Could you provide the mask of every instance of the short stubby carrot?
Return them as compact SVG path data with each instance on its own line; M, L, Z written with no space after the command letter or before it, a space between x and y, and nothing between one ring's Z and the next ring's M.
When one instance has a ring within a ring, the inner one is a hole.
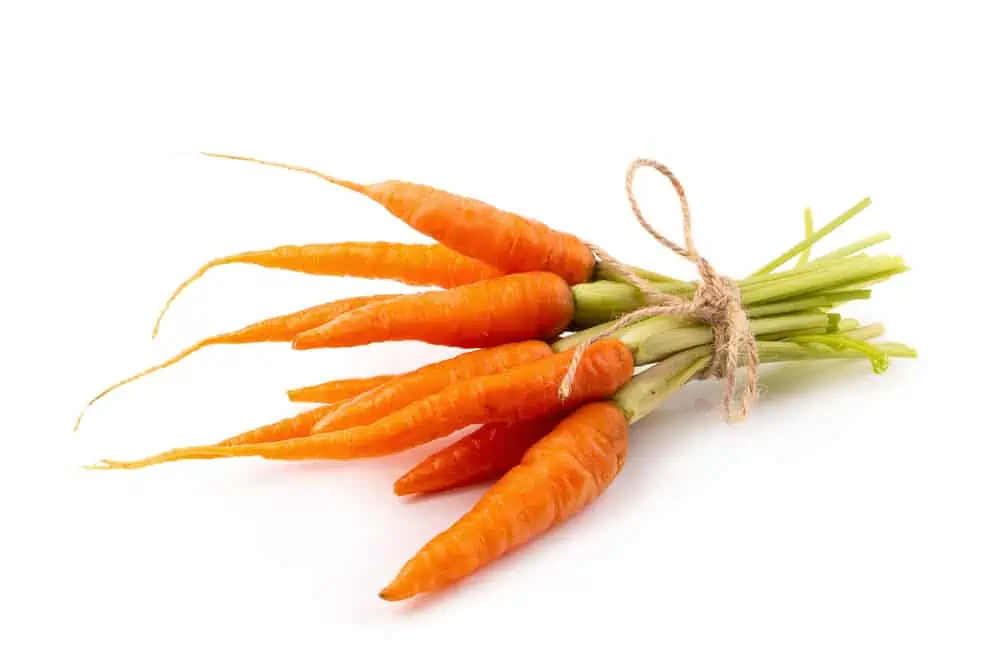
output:
M391 294L348 298L323 304L261 321L247 326L239 330L209 337L192 345L165 361L141 372L119 381L102 391L90 400L77 419L74 430L78 428L81 420L87 408L112 391L152 373L173 365L197 351L208 346L220 344L240 344L264 342L291 342L297 334L317 327L357 308L393 299L399 296Z
M252 162L310 174L363 195L383 206L395 216L417 230L464 255L475 258L509 273L533 271L547 271L561 275L570 285L588 281L594 273L595 259L587 245L575 236L555 230L538 221L505 211L478 200L460 196L427 186L395 180L366 185L332 177L314 169L247 157L207 153L211 156Z
M290 401L294 402L317 403L339 403L345 399L354 397L376 388L398 376L389 374L364 378L351 378L334 380L318 384L288 390L287 395Z
M454 443L430 455L397 480L393 486L396 495L424 494L452 489L498 478L520 462L526 451L536 442L551 431L564 415L557 414L544 416L519 422L487 424Z
M443 588L460 580L575 514L602 494L609 486L623 466L627 451L628 431L627 420L617 406L604 402L585 405L558 424L552 432L533 445L525 454L522 461L499 480L468 513L422 548L401 570L397 576L380 594L383 599L395 601Z
M308 435L315 424L331 410L336 409L336 405L322 405L270 424L249 430L216 443L213 447L224 447L269 443ZM97 469L126 469L142 467L160 462L154 456L139 462L127 462L106 459L91 467ZM192 447L190 456L184 457L189 459L206 458L215 458L210 455L198 456L195 450L211 449L204 447Z
M250 251L214 259L206 263L176 288L163 307L154 326L153 337L157 335L166 312L181 292L212 268L224 265L240 263L317 275L386 279L417 286L435 286L448 288L502 275L501 271L478 260L466 257L440 244L426 244L418 245L383 242L346 242L332 244L288 245L265 250Z
M295 337L293 344L297 349L358 346L376 342L410 340L464 348L488 347L516 341L554 338L564 330L573 318L574 304L572 292L564 280L552 273L533 272L509 275L447 290L406 295L388 302L366 306Z
M415 402L371 424L338 431L262 444L192 447L174 450L129 464L133 468L175 460L251 456L273 459L351 459L388 455L426 443L471 425L528 420L610 397L633 376L633 358L629 348L616 339L601 339L587 348L581 359L568 397L564 400L559 397L559 387L570 365L574 351L566 351L493 375L479 377L455 384L442 391Z
M456 357L432 364L399 376L346 402L315 425L313 433L333 431L372 423L418 400L439 392L456 383L476 377L496 374L510 368L552 355L553 351L547 344L540 341L526 341L466 352Z

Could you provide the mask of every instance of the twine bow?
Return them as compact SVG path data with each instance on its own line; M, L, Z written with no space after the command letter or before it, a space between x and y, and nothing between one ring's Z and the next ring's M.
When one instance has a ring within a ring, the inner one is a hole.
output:
M664 164L648 159L637 159L629 166L626 178L626 193L633 212L640 225L658 242L680 256L694 263L701 277L691 300L664 293L599 247L594 245L589 246L599 261L625 279L642 293L648 305L618 319L612 327L584 341L577 349L559 389L559 395L564 400L570 395L578 366L587 347L596 340L610 335L634 322L658 315L682 316L702 321L711 327L714 340L711 360L698 377L724 379L724 387L721 405L728 421L744 419L758 394L758 376L759 354L747 314L742 305L738 286L732 279L718 274L709 262L697 252L692 235L690 210L683 187L674 174ZM633 192L633 182L636 172L643 167L651 167L670 180L680 201L683 217L684 247L676 244L655 230L644 217ZM733 405L737 384L736 371L741 364L746 366L746 377L738 407Z

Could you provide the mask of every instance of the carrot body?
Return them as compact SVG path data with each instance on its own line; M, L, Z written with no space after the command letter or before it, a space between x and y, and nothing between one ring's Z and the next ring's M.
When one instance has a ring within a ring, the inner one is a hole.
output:
M322 403L338 403L346 399L358 396L383 384L398 376L392 375L382 375L365 378L352 378L335 380L319 384L288 390L287 394L290 401L295 402Z
M241 344L263 342L290 342L298 333L315 328L352 310L368 305L393 299L399 295L377 295L371 296L348 298L312 307L252 324L239 330L209 337L190 346L168 360L118 382L105 389L92 399L78 417L74 429L78 428L85 411L97 401L112 391L156 371L173 365L201 349L215 344Z
M426 286L454 287L501 275L501 271L478 260L464 256L442 245L417 245L382 242L347 242L347 243L282 246L266 250L250 251L214 259L202 266L190 277L178 286L167 301L158 317L153 334L155 339L166 311L182 291L212 268L224 265L240 263L317 275L389 279L408 284Z
M384 341L417 340L435 344L467 348L489 347L515 341L552 338L562 332L572 319L574 308L572 292L564 280L552 273L536 272L510 275L447 290L402 296L389 302L369 305L295 337L293 344L297 349L355 346Z
M143 467L150 464L190 458L209 458L249 456L289 460L315 458L348 459L380 456L402 451L444 436L469 425L521 421L569 409L585 403L609 397L632 377L633 361L629 348L616 339L602 339L588 347L578 368L569 397L564 401L559 398L558 389L574 355L572 349L495 375L479 377L455 384L440 392L413 403L369 425L264 444L194 447L172 450L148 459L125 464L108 463L108 467Z
M522 461L497 482L468 513L422 548L402 569L395 579L379 594L386 600L400 600L445 587L463 578L570 517L601 495L621 470L627 451L627 421L619 409L611 403L594 403L581 408L564 420L526 452Z
M439 392L456 383L476 377L496 374L508 369L552 355L551 347L540 341L526 341L468 352L447 360L425 366L412 372L401 375L372 390L360 395L345 403L317 423L313 429L314 433L338 430L372 423L418 400Z
M548 415L520 422L487 424L453 444L430 455L394 483L394 492L399 496L422 493L429 493L456 488L498 478L520 462L526 451L536 442L551 431L559 421L561 415Z
M313 169L251 158L208 153L210 156L247 161L308 173L361 194L382 205L394 215L415 229L464 255L475 258L509 273L533 271L549 271L561 276L571 285L589 280L594 271L595 261L591 250L577 237L554 230L538 221L504 211L478 200L460 196L427 186L394 180L370 185L365 185L331 177Z

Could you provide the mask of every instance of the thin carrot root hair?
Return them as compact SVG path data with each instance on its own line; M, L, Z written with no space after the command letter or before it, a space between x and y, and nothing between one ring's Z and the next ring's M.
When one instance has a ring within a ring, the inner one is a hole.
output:
M163 362L118 382L107 388L91 399L78 416L74 426L74 432L78 429L82 419L89 407L112 391L152 373L173 365L201 349L215 344L240 344L270 342L289 342L299 333L313 328L354 309L377 302L391 300L399 296L394 294L359 297L352 297L322 304L257 322L238 330L209 337L198 342Z
M366 186L349 180L337 178L312 168L274 161L260 159L251 157L211 152L200 152L205 156L253 163L267 166L271 166L302 173L313 175L326 181L348 189L363 195L369 196Z

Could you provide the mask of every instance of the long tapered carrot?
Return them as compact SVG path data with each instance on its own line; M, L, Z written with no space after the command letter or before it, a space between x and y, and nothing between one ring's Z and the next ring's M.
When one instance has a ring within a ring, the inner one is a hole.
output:
M358 396L387 382L398 376L394 375L381 375L365 378L353 378L333 380L323 383L287 390L289 401L296 402L337 404L347 398Z
M350 311L364 306L397 298L400 295L377 295L371 296L348 298L312 307L252 324L239 330L206 338L190 346L169 359L148 369L117 382L102 391L90 400L78 417L74 426L76 431L87 409L100 399L112 391L152 373L175 364L199 350L208 346L220 344L241 344L261 342L289 342L299 333L317 327Z
M163 319L168 309L181 292L212 268L224 265L240 263L317 275L388 279L417 286L436 286L448 288L502 275L501 271L480 261L460 254L440 244L421 245L381 242L346 242L331 244L317 244L297 246L287 245L266 250L250 251L214 259L206 263L176 288L163 307L154 326L153 337L157 336Z
M573 351L566 351L494 375L479 377L455 384L440 392L415 402L370 425L265 444L191 447L173 450L147 459L128 463L105 461L100 467L115 468L138 468L156 463L193 458L212 458L250 456L289 460L315 458L348 459L381 456L405 450L444 436L470 425L527 420L609 397L631 378L633 369L632 352L617 339L602 339L588 347L577 370L569 396L563 401L559 396L559 387L573 358Z
M310 174L363 195L380 204L405 223L463 255L476 258L509 273L544 270L558 274L572 285L589 280L594 271L595 261L591 250L577 237L554 230L538 221L498 209L481 201L457 195L427 186L394 180L367 185L336 178L310 168L246 157L205 152L209 156L257 163Z
M393 602L442 588L458 581L572 516L605 492L623 466L627 451L627 421L618 407L610 403L593 403L580 408L529 449L521 462L500 479L462 518L423 547L401 570L397 576L379 595Z
M282 420L249 430L216 443L213 447L223 447L262 444L307 436L315 424L332 409L336 409L336 405L323 405L318 407L312 408ZM145 460L145 465L135 465L131 463L105 460L89 467L97 469L112 467L125 469L135 467L143 467L154 463L167 461L156 461L156 456ZM207 453L201 456L194 452L188 458L192 459L205 458L216 458ZM208 448L189 448L193 449L210 449Z
M425 366L409 373L403 374L345 403L318 422L313 429L314 433L333 431L372 423L418 400L439 392L453 384L476 377L496 374L510 368L552 355L552 350L547 344L540 341L524 341L491 348L470 351L453 358Z
M297 349L356 346L381 341L415 340L456 347L477 348L530 339L549 339L561 333L572 319L574 308L572 292L564 280L552 273L533 272L505 276L447 290L406 295L388 302L364 307L295 337L293 344Z
M548 415L520 422L487 424L449 446L430 455L394 482L394 493L398 495L423 494L447 490L498 478L520 462L524 454L533 444L551 431L564 415Z

